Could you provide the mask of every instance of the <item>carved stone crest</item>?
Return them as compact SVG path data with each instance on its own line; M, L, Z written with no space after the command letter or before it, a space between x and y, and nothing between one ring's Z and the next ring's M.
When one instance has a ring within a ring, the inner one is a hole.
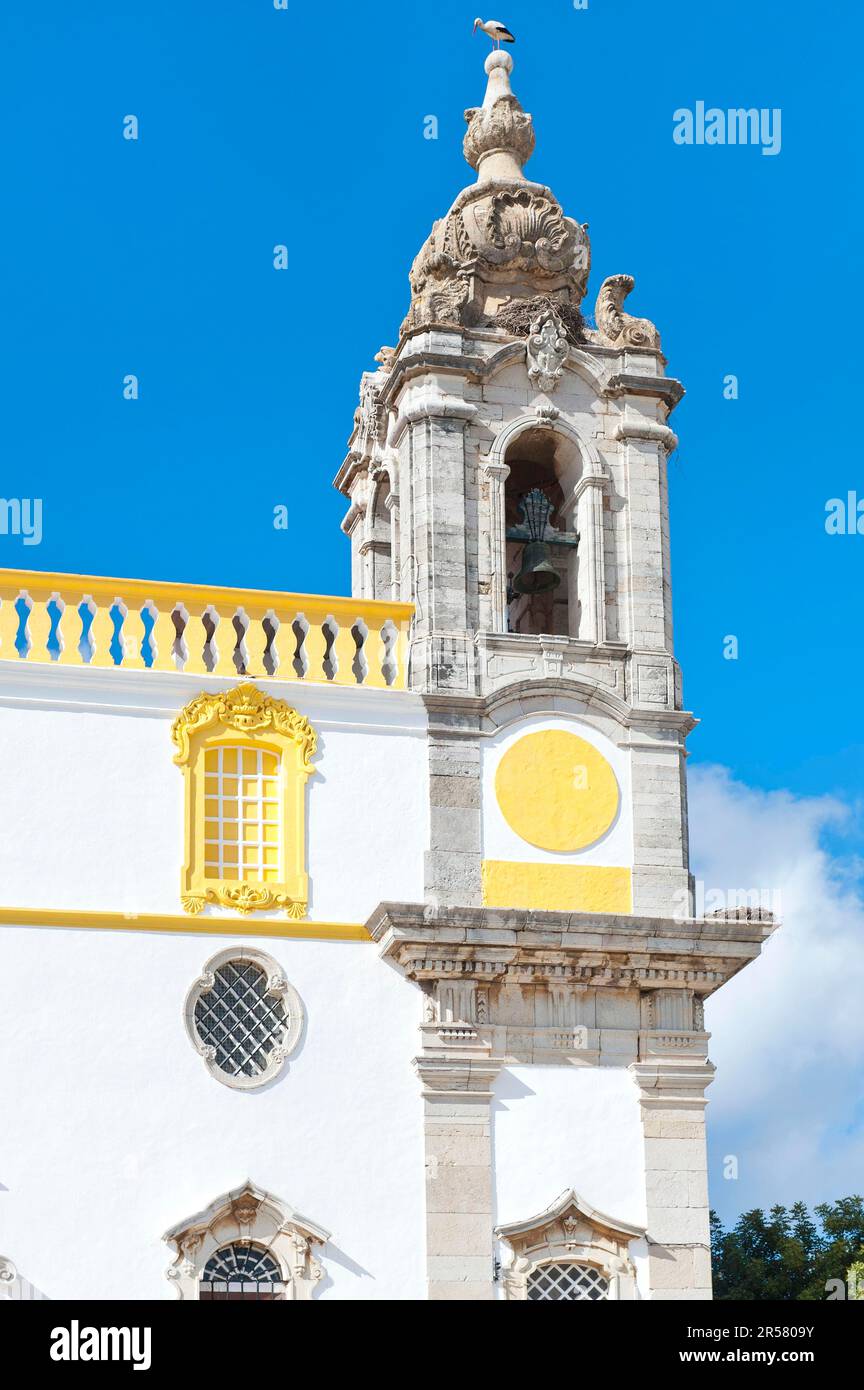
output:
M537 389L548 392L552 391L560 380L570 348L561 319L553 308L542 312L534 321L527 341L526 350L529 379Z

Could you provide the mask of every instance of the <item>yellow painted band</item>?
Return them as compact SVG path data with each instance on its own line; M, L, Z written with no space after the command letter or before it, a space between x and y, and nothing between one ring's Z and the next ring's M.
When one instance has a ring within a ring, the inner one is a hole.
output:
M628 914L632 913L632 889L630 868L621 867L486 860L482 865L483 906L555 911L569 911Z
M35 589L48 594L55 591L71 590L111 599L133 597L141 598L221 602L241 606L297 608L308 616L312 613L325 617L331 614L335 619L379 614L383 623L389 617L398 623L407 624L414 612L413 604L338 596L312 595L130 578L121 578L0 568L0 592L13 588Z
M94 930L121 930L155 932L177 932L193 935L211 935L252 936L332 941L357 941L368 942L372 940L364 925L359 923L318 922L275 919L262 920L249 917L201 916L162 914L136 914L113 911L93 911L0 907L0 925Z

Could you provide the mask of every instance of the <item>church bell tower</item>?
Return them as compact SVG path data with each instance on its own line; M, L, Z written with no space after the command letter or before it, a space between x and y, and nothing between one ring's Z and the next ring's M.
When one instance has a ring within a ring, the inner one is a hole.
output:
M419 1069L426 1109L429 1289L434 1298L495 1297L486 1231L495 1226L505 1261L507 1296L519 1296L519 1243L571 1222L623 1248L618 1297L711 1297L703 1094L713 1075L703 1017L704 1000L757 953L772 923L733 912L694 921L688 850L684 740L696 721L686 712L673 648L667 461L678 440L667 422L684 389L667 371L657 327L623 308L635 282L626 274L604 279L590 320L583 308L591 266L588 226L567 216L550 188L524 174L535 147L534 124L511 89L512 57L498 50L485 60L488 83L483 105L466 111L465 159L477 173L424 243L410 271L411 300L397 346L380 349L377 371L364 373L349 451L335 483L351 502L343 527L351 541L354 596L413 603L409 681L428 711L428 836L423 904L383 904L370 927L387 958L423 991L425 1006ZM491 1102L502 1067L569 1065L568 1099L555 1111L563 1131L579 1134L588 1073L626 1072L642 1125L631 1158L642 1174L643 1222L585 1217L590 1177L573 1172L576 1207L568 1216L517 1212L491 1178ZM453 1156L453 1125L475 1141L472 1160Z

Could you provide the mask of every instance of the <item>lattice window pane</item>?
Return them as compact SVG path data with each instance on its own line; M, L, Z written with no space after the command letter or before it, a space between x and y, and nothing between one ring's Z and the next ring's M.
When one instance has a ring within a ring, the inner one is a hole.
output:
M201 1277L199 1293L202 1300L238 1300L242 1299L263 1300L276 1300L284 1298L284 1285L281 1272L275 1258L262 1248L250 1243L236 1242L220 1249L209 1260Z
M279 879L281 836L280 804L278 792L279 756L261 748L221 747L205 751L205 878L254 883L276 883Z
M600 1271L590 1266L571 1263L557 1263L540 1266L534 1269L529 1276L527 1294L528 1299L537 1301L570 1300L593 1300L608 1299L609 1283Z
M215 971L213 988L201 994L195 1005L195 1026L202 1044L216 1048L215 1064L227 1075L253 1077L260 1075L267 1069L273 1049L282 1043L289 1023L289 1016L282 999L267 992L267 975L259 964L239 958L221 966Z

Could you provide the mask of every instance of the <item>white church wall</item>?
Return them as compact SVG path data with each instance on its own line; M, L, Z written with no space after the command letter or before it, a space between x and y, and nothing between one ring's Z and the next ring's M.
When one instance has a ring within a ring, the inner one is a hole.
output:
M493 1088L493 1149L496 1226L529 1219L546 1210L565 1191L572 1189L596 1210L617 1221L642 1227L646 1222L643 1140L638 1090L625 1067L510 1066L501 1070ZM640 1292L647 1293L647 1252L641 1240L631 1246Z
M179 913L183 848L183 775L174 764L170 725L179 712L201 689L222 690L232 683L223 679L118 671L21 671L10 663L1 671L0 720L3 777L0 781L0 820L6 829L0 845L0 907L71 908L111 911ZM362 922L382 899L418 900L423 893L423 856L428 840L426 721L421 699L408 693L259 682L261 689L292 704L313 723L320 742L307 792L308 866L311 890L308 916L314 920Z
M417 1049L418 991L381 963L372 944L271 939L246 941L271 955L302 998L305 1033L278 1080L259 1092L237 1092L213 1080L185 1034L182 1011L186 994L211 954L233 943L230 937L4 927L0 985L0 1056L18 1060L0 1070L0 1112L5 1117L0 1199L3 1250L49 1299L172 1298L165 1274L173 1254L160 1238L167 1229L250 1179L333 1233L322 1257L326 1275L319 1297L346 1299L425 1298L423 1111L410 1059Z

